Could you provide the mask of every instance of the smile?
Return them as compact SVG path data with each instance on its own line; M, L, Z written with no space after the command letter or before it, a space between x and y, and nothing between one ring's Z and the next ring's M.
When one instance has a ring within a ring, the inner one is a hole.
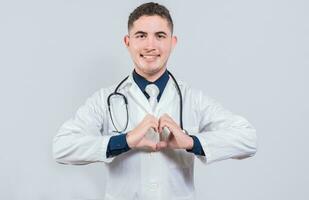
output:
M158 57L160 57L160 54L152 54L146 55L140 54L141 57L147 60L153 60L157 58Z

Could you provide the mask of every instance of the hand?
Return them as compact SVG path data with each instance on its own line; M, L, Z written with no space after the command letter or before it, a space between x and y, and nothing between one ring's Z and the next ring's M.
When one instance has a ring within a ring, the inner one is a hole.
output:
M149 148L153 151L156 151L156 143L146 138L145 139L145 135L151 127L152 128L156 131L154 132L158 132L158 128L159 122L158 124L158 119L153 116L148 114L144 118L138 125L138 126L128 133L126 137L127 141L129 147L133 149L136 148Z
M169 129L170 133L167 140L165 141L161 141L156 145L156 149L159 150L166 148L177 149L192 149L193 147L193 140L190 136L183 132L183 131L178 125L169 115L165 114L159 118L159 133L162 134L163 128L166 127Z

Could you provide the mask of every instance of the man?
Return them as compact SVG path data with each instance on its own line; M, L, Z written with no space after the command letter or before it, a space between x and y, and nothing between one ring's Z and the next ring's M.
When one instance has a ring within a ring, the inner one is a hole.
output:
M63 124L58 133L54 138L53 149L55 159L60 163L73 164L86 164L96 162L105 162L108 172L108 176L105 200L157 199L177 199L188 200L195 199L194 186L194 157L198 158L205 164L230 158L244 158L254 155L256 151L256 136L254 128L245 119L226 110L214 100L191 88L183 82L176 83L167 70L167 63L170 53L177 43L177 39L173 34L173 22L168 10L163 6L156 3L146 3L136 8L129 17L128 26L128 34L124 39L125 44L129 51L134 64L134 70L132 74L117 86L102 89L89 98L86 103L77 112L75 117ZM127 101L127 115L124 101ZM179 103L180 97L183 103Z

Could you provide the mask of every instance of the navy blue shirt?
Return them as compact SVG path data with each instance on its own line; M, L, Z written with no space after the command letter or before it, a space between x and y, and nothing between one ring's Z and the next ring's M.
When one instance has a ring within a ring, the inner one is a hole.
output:
M136 73L135 69L133 72L133 78L136 83L148 100L149 96L146 92L145 89L148 84L154 84L158 87L160 91L158 97L158 103L169 79L169 75L167 70L155 81L154 82L150 82L140 75ZM112 136L108 144L106 155L108 157L112 157L120 154L129 150L130 150L130 148L127 143L126 138L126 132L125 134L121 134L116 136ZM193 148L186 151L194 153L196 155L201 155L205 156L205 154L199 140L196 136L191 135L189 136L193 138Z

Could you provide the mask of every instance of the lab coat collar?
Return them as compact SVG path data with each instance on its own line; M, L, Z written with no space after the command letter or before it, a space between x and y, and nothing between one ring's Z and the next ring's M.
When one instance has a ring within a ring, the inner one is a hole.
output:
M132 72L128 77L128 79L119 87L119 91L120 90L126 87L130 86L135 83L136 84L133 77L133 76ZM180 87L183 86L183 82L177 79L177 76L176 79ZM174 84L176 88L176 86L174 82L170 76L169 79L168 83L171 82L173 82L173 86Z
M148 100L143 93L139 87L135 82L132 74L130 74L127 80L120 86L118 91L124 90L128 92L128 95L130 95L132 99L144 109L147 113L154 114L156 114L152 112L152 110ZM177 90L176 85L171 77L170 77L162 94L161 100L158 103L156 110L159 109L164 108L164 106L168 105L170 102L175 100L175 98L179 98ZM180 87L181 89L183 84L180 80L179 82L177 79L176 79Z
M146 86L149 84L155 84L159 89L159 94L157 97L158 102L159 102L162 94L169 79L170 78L167 70L165 68L165 71L158 79L153 82L151 82L147 80L142 76L140 75L134 70L132 74L133 74L133 78L135 82L136 83L147 98L148 100L149 98L149 96L145 90Z

